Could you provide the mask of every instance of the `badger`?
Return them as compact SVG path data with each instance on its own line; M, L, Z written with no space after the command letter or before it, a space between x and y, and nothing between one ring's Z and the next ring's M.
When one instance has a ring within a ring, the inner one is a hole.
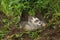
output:
M21 28L25 31L32 31L43 28L47 25L46 24L45 22L40 20L39 18L32 16L28 16L28 21L24 21L20 23L20 28Z

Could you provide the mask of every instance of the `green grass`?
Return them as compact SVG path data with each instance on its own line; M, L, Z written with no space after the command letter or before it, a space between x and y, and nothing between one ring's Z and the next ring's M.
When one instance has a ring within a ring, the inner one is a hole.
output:
M0 0L0 11L4 13L1 14L5 14L6 18L2 18L2 20L1 20L4 25L3 27L4 27L1 31L3 32L0 32L0 39L4 38L3 37L7 32L5 31L9 30L9 26L14 24L17 25L18 28L18 24L20 21L22 13L24 10L27 11L28 14L31 15L35 16L36 12L41 12L41 14L45 14L42 16L46 19L48 19L49 23L48 22L48 26L55 25L59 24L60 23L59 18L60 20L60 0L35 0L37 1L33 0L28 0L30 1L24 0L19 1L21 0ZM37 31L33 32L30 32L28 33L30 37L32 37L36 39L38 36L38 34L40 31L39 32ZM19 34L15 37L21 37L19 35L21 34ZM53 16L52 17L50 16L52 13ZM22 32L21 36L22 36L24 32ZM51 19L48 18L51 17ZM9 20L9 18L10 18L10 19Z

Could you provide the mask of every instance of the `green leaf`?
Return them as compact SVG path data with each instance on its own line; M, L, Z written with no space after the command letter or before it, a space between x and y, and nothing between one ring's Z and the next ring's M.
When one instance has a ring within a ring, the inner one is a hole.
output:
M31 11L30 9L29 13L28 11L29 15L35 16L35 12L33 8Z
M60 16L60 13L55 13L54 15L56 16Z

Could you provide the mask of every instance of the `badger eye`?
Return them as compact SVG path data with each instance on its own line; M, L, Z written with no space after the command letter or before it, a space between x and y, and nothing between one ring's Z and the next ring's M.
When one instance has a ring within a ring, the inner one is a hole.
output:
M39 22L39 20L36 20L35 23Z
M38 23L41 24L41 22Z

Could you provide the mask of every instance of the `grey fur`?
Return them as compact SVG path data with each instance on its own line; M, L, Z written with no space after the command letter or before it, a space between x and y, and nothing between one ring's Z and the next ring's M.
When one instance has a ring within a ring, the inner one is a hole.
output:
M31 31L39 29L46 25L47 24L43 21L42 21L35 17L31 16L30 17L29 15L28 20L27 22L21 22L20 26L21 24L20 28L22 28L27 31Z

